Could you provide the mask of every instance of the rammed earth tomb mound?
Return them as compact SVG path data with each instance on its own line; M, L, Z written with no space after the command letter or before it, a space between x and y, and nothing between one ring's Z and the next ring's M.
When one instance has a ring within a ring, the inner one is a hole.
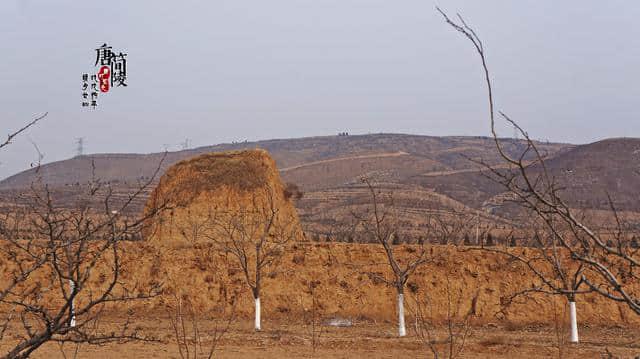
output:
M145 213L149 213L152 209L166 205L167 209L162 211L152 218L146 239L158 240L165 242L181 242L188 240L186 232L205 222L207 218L220 211L246 213L273 206L278 212L278 220L293 227L298 239L302 232L294 205L285 193L285 189L274 161L267 151L260 149L233 151L205 154L179 162L170 167L160 179L158 186L154 189L145 207Z

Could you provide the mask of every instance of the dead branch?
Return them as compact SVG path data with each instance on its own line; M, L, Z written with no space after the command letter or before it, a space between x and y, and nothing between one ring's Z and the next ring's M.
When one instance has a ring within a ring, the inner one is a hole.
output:
M48 112L45 112L44 114L36 118L21 128L14 132L7 135L7 139L3 142L0 143L0 149L10 144L13 139L17 136L43 119L48 115Z

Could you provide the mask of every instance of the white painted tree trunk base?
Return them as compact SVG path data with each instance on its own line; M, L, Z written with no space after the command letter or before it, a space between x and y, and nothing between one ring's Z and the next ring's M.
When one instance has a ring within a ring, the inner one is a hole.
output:
M571 335L570 340L571 343L578 343L579 341L577 324L576 303L574 302L569 302L570 322Z
M76 322L75 311L73 300L72 300L70 304L70 312L71 316L69 325L71 326L69 327L74 327L76 326ZM69 280L70 290L71 293L73 293L75 289L75 285L73 281L74 280Z
M405 318L404 311L404 299L403 294L398 294L398 299L397 297L398 303L398 333L399 337L403 337L406 336Z
M259 298L255 298L255 322L254 326L256 331L260 331L261 329L261 309L260 298L258 297Z

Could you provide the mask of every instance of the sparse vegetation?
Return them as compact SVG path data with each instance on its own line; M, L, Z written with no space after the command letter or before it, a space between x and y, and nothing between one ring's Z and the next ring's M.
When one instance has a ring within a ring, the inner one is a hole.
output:
M437 336L434 328L439 321L434 314L442 312L435 309L432 296L428 293L417 292L414 297L415 330L418 337L431 352L435 359L442 358L452 359L461 357L472 333L473 320L476 315L479 292L477 282L473 294L469 297L464 293L462 287L452 288L450 279L447 275L445 279L446 313L443 324L446 329L446 338L440 340Z
M93 357L99 345L111 357L133 354L188 359L235 356L268 358L312 356L405 357L430 355L435 358L490 357L632 357L639 347L635 330L640 324L640 262L639 139L611 139L578 146L535 140L506 113L496 111L484 43L460 15L454 18L437 8L446 23L470 42L480 59L488 93L490 137L437 137L389 134L328 136L254 143L242 142L162 154L82 155L41 168L42 153L33 141L39 159L27 171L0 182L0 359L32 356ZM0 150L47 116L46 112L0 141ZM496 123L499 117L515 130L514 138L499 138ZM578 344L577 301L581 309L585 340ZM397 336L389 328L397 321ZM269 320L263 331L263 312Z
M221 318L224 322L215 324L213 331L205 340L205 335L202 330L201 322L209 319L206 312L202 312L195 309L188 297L179 296L175 296L173 305L169 308L171 326L181 359L214 358L215 351L224 335L228 331L231 324L235 318L233 309L226 314L226 318ZM234 309L235 302L232 306Z

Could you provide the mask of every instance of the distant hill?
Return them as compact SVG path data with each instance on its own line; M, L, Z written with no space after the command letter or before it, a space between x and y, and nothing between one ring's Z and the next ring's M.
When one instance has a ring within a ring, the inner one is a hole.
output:
M565 187L564 196L575 205L583 207L605 209L610 206L607 197L608 193L618 209L640 211L640 138L613 138L575 147L565 153L559 155L546 162L546 166L559 183Z
M431 186L422 186L412 182L414 178L425 175L441 177L454 173L465 174L462 178L466 180L477 176L477 166L469 158L480 159L493 164L501 163L494 148L493 139L485 137L442 137L396 134L373 134L350 136L328 136L213 145L179 152L143 154L100 154L81 156L44 165L39 168L21 172L0 182L0 202L12 203L11 198L38 180L47 184L54 193L58 206L72 207L85 202L86 183L94 176L113 187L113 202L126 201L141 182L148 180L160 166L158 177L171 165L181 160L204 153L231 150L262 148L268 150L275 159L284 181L298 184L306 195L296 203L303 223L307 229L326 226L345 214L345 209L356 203L366 203L367 193L358 179L364 175L397 194L397 203L413 213L410 220L419 233L426 210L441 207L456 207L475 206L474 199L461 192L461 197L444 190L441 194ZM539 143L541 150L549 155L555 155L570 150L573 145L554 143ZM519 154L525 147L522 141L503 139L506 150L512 154ZM131 211L139 214L151 188L132 203ZM495 223L500 222L499 218L487 214L485 220Z
M422 209L438 206L482 209L485 221L510 221L510 209L499 204L503 189L481 174L481 168L469 159L480 159L495 166L502 163L496 152L493 139L486 137L441 137L398 134L372 134L352 136L328 136L215 145L177 152L144 154L100 154L80 156L44 165L37 171L33 169L19 173L0 182L0 195L19 192L38 179L50 186L63 203L73 205L70 199L77 195L93 173L104 182L109 182L114 189L114 198L126 199L138 182L149 178L160 165L160 176L167 167L178 161L204 153L240 149L263 148L271 153L285 182L297 183L306 195L296 203L304 226L314 226L332 216L336 217L350 205L363 202L366 195L359 180L360 176L367 176L382 187L396 191L403 207L414 210L416 222ZM615 138L584 145L553 143L537 143L538 148L548 157L546 164L553 176L566 187L565 196L572 206L595 209L607 209L607 194L613 198L619 209L640 212L640 138ZM526 146L522 140L500 139L510 155L519 155ZM145 197L134 203L134 212L141 210Z
M609 209L608 195L612 197L617 209L636 212L640 210L640 138L614 138L583 145L573 146L557 153L545 161L549 173L563 189L561 197L574 207L592 209ZM490 202L502 192L502 188L479 172L459 172L442 175L420 174L407 179L404 183L433 189L440 193L474 207L479 207ZM532 173L538 169L532 168Z
M474 168L473 164L462 156L482 158L491 163L499 163L498 158L493 148L493 140L486 137L441 137L394 134L376 134L372 135L314 137L214 145L189 150L167 153L161 165L161 173L173 163L202 153L244 149L263 148L271 153L284 177L296 182L306 189L326 188L341 185L362 174L373 172L379 174L390 172L393 178L398 179L413 174L426 172L460 170ZM0 189L14 189L27 187L39 178L50 186L70 186L90 180L93 173L103 181L114 183L132 183L152 175L165 154L161 153L146 154L99 154L79 156L66 160L46 164L37 169L31 169L17 174L0 181ZM566 144L541 144L541 148L548 153L554 153L571 148ZM521 141L507 140L507 150L511 153L518 153L525 147Z

